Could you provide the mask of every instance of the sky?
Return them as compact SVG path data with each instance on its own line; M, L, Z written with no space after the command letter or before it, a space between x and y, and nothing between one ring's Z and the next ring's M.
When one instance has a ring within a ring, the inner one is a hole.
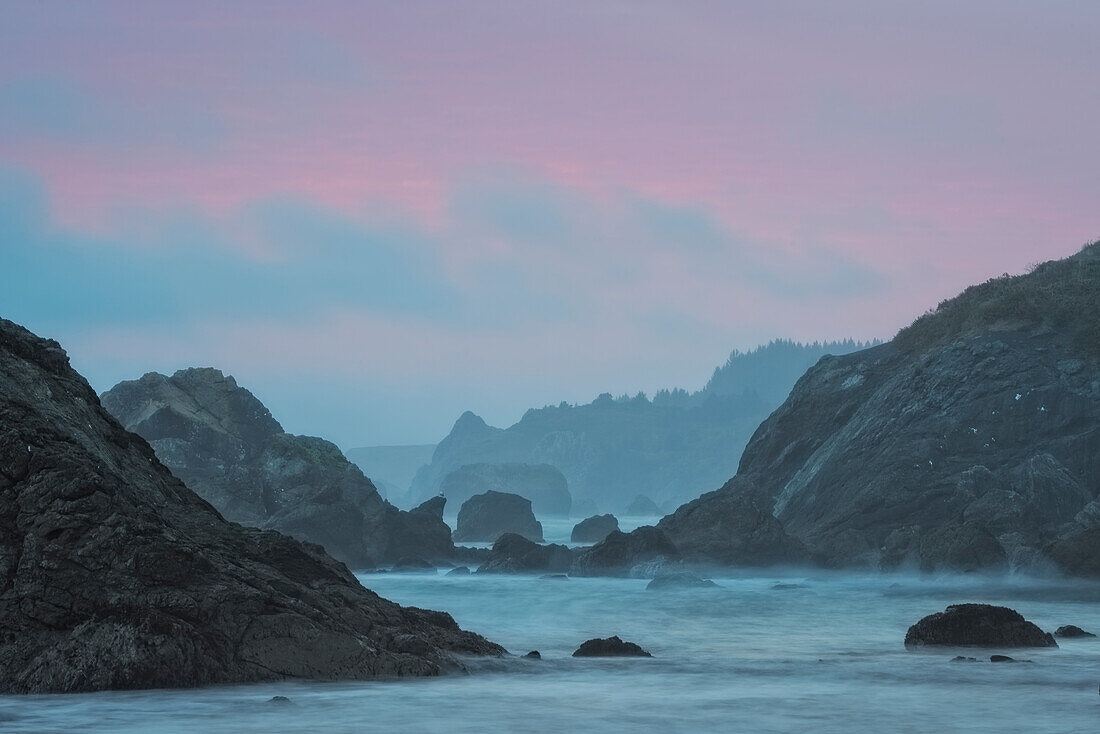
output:
M218 366L256 394L290 432L324 436L343 446L436 442L466 409L506 426L530 407L665 387L699 388L729 353L780 337L799 339L884 338L969 284L1072 253L1100 234L1100 2L810 0L756 2L191 2L0 3L0 315L63 343L75 367L101 392L124 379L191 366Z

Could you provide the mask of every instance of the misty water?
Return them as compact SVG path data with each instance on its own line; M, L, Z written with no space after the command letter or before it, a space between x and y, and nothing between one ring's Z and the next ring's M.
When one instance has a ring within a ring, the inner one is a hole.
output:
M956 601L985 601L1010 605L1048 631L1067 623L1100 632L1100 585L1018 578L884 576L877 574L766 571L715 576L719 588L647 592L645 580L401 574L363 575L360 580L381 594L401 603L446 610L462 625L505 645L517 657L499 661L470 661L470 673L429 679L358 682L293 682L171 691L147 691L0 698L0 730L15 732L451 732L771 732L932 731L1095 732L1100 726L1100 639L1062 640L1058 649L906 651L901 642L909 624ZM573 659L570 654L584 639L617 634L653 652L653 659ZM1003 651L1024 662L992 664L987 656ZM532 648L543 653L541 662L518 658ZM978 657L980 662L951 662L956 654ZM558 539L559 527L547 524L548 539ZM276 695L289 697L290 704L269 702Z

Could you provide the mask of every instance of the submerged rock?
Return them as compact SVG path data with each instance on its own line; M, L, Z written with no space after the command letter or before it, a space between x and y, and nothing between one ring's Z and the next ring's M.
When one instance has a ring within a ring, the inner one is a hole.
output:
M602 541L610 532L619 530L618 520L611 513L589 517L576 524L571 533L571 542L578 543L596 543Z
M515 494L493 491L489 491L470 498L461 506L457 520L457 526L453 534L454 541L464 542L493 542L506 533L514 533L536 542L543 541L543 528L533 515L531 501Z
M1088 632L1077 626L1073 625L1065 625L1057 628L1053 634L1059 638L1085 638L1096 637L1095 634Z
M680 552L661 531L652 526L642 526L629 533L614 530L601 542L580 551L570 570L572 576L627 576L636 567L642 564L653 564L654 571L671 561L679 561Z
M688 572L659 573L646 586L646 590L657 590L699 588L718 587L716 583L711 580L702 578L695 574Z
M144 439L126 431L103 407L88 383L69 366L67 356L56 342L41 339L9 321L0 322L0 585L0 693L36 693L192 686L279 680L289 678L361 679L395 675L431 675L462 667L457 655L502 655L503 649L475 634L462 631L448 614L400 606L364 589L347 568L315 546L278 533L230 523L164 467Z
M555 544L541 545L516 534L510 533L502 536L495 542L487 560L478 569L478 573L520 573L543 572L560 572L569 570L573 560L573 552L565 546Z
M997 647L1057 647L1054 637L1009 608L984 604L960 604L947 607L945 611L927 616L910 627L905 638L905 645L909 647L935 645L950 646Z
M633 642L624 641L616 635L609 638L595 638L586 641L573 653L572 657L652 657L651 654Z

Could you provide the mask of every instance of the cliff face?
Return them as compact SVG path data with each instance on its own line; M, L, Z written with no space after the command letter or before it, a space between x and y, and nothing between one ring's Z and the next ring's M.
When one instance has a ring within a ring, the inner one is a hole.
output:
M208 368L180 370L170 377L151 372L139 380L120 383L102 396L103 404L125 427L149 441L161 461L188 486L212 504L229 520L276 530L324 546L328 552L354 567L366 567L405 556L446 557L453 552L448 527L440 520L403 512L383 500L370 480L332 444L320 438L288 435L258 399L220 371Z
M104 408L88 384L71 367L58 343L41 339L11 322L0 320L0 692L54 692L147 687L189 686L289 678L366 678L382 675L432 675L459 665L455 654L500 654L501 648L459 628L447 614L397 606L364 589L347 569L317 548L276 533L232 524L169 472L143 439L126 431Z
M830 564L914 565L924 569L1043 568L1052 563L1070 572L1085 572L1080 550L1071 543L1096 545L1092 529L1100 525L1100 373L1100 331L1100 243L1066 260L1044 264L1028 275L991 281L945 303L885 344L841 357L825 357L799 380L785 403L759 427L743 453L733 491L762 491L785 530ZM718 512L721 491L709 503Z

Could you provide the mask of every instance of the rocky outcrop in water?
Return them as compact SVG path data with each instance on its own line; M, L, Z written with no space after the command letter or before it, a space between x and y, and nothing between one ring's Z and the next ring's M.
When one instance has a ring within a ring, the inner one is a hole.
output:
M635 643L623 640L616 635L609 638L596 638L588 640L581 644L577 650L573 653L572 657L652 657L651 654Z
M171 471L230 520L269 529L324 546L327 551L354 568L365 568L409 555L437 558L449 557L453 551L449 528L442 521L442 502L433 499L412 512L402 512L381 498L373 484L331 443L320 438L288 435L254 395L214 368L180 370L170 377L152 372L135 381L122 382L103 395L103 405L128 429L144 437Z
M787 400L756 430L741 459L733 492L760 492L785 531L828 564L952 570L1044 569L1053 565L1070 574L1100 576L1100 359L1100 246L1097 242L1069 259L1042 264L1027 275L995 279L969 289L903 330L890 343L838 357L825 357L798 381ZM695 507L704 512L729 500L719 492ZM692 543L666 523L663 527L683 550Z
M908 629L904 643L908 647L931 646L963 646L1008 648L1013 647L1058 647L1053 637L1012 609L985 604L960 604L947 607L946 611L926 616Z
M565 477L555 468L547 464L479 464L465 465L445 475L439 490L453 505L460 506L473 496L489 491L515 494L530 500L533 510L537 516L568 516L572 502Z
M669 564L679 561L681 556L679 551L662 531L652 526L642 526L629 533L613 531L600 542L579 552L572 566L570 573L577 576L652 576Z
M718 585L711 580L703 578L693 573L680 571L676 572L658 573L646 586L646 590L667 590L701 588L714 588Z
M358 679L394 675L432 675L461 666L459 655L500 655L503 649L474 634L460 630L448 614L398 606L363 588L346 568L315 546L276 533L232 524L169 472L142 438L128 432L104 409L91 387L71 367L58 343L41 339L11 322L0 320L0 692L32 693L185 686L301 678Z
M565 546L557 544L538 544L518 534L509 533L502 536L495 542L487 560L478 569L478 573L528 573L537 572L544 573L565 572L570 569L574 556L572 551Z
M518 495L493 491L489 491L470 498L460 508L453 537L456 542L493 542L506 533L514 533L540 543L543 539L542 527L533 514L530 501Z
M609 533L619 530L618 522L614 515L605 514L588 517L575 525L571 533L571 542L580 543L596 543L603 540Z
M1065 638L1069 639L1078 638L1093 638L1097 635L1086 631L1075 625L1065 625L1057 628L1053 634L1057 638Z

